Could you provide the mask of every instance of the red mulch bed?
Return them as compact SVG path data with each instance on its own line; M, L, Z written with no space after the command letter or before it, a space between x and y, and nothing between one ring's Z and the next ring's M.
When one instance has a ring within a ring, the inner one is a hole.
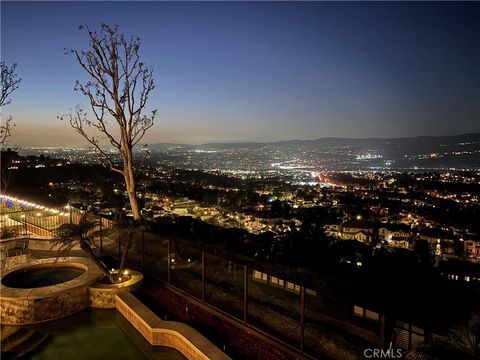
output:
M227 354L233 358L238 359L253 359L272 360L295 359L291 355L268 343L257 336L250 331L241 329L217 317L201 307L194 304L188 301L171 291L158 285L148 284L144 284L142 291L144 296L148 303L154 307L152 310L160 314L168 314L168 320L174 320L186 323L196 329L214 343L221 349L226 346Z

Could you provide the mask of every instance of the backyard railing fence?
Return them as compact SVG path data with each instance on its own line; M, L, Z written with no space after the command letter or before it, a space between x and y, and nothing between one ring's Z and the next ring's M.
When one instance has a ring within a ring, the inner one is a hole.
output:
M142 271L145 276L153 280L166 283L183 293L241 323L254 328L289 347L308 355L315 357L325 354L324 347L326 343L347 351L388 345L388 341L384 341L386 324L385 317L381 314L341 300L332 298L319 291L297 284L279 276L212 254L185 243L148 232L139 232L134 239L134 246L129 256L129 265ZM120 231L113 230L98 239L99 245L105 253L115 257L119 256L123 238Z
M129 257L129 266L139 269L150 279L167 283L181 292L220 312L244 325L251 327L288 346L307 355L315 357L324 355L325 343L347 352L356 349L376 347L400 347L408 349L422 339L423 330L407 324L397 322L369 309L334 298L314 289L307 288L279 276L212 254L179 241L143 231L136 234L134 238L134 246ZM26 233L46 237L51 237L55 228L66 223L77 223L86 212L70 207L65 209L33 210L10 211L7 216ZM114 221L95 215L87 214L92 219L99 221L96 230L101 230L98 240L99 247L106 253L115 257L120 257L123 236L121 230L115 229Z

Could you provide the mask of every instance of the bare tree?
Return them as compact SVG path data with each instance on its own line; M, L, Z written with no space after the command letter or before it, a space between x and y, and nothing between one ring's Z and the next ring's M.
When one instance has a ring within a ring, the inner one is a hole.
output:
M1 81L0 108L10 103L11 99L9 98L10 94L18 88L21 81L16 72L16 68L17 64L13 64L9 67L4 61L0 62ZM5 124L0 124L0 145L3 146L5 145L7 140L11 135L11 130L14 125L12 121L12 117L8 116L4 123Z
M18 156L17 148L9 148L5 149L2 149L1 153L0 164L0 176L1 180L0 185L0 192L7 193L8 188L9 188L13 181L17 172L17 169L13 168L12 169L13 161L18 158Z
M118 32L118 27L102 24L99 31L91 31L88 26L80 26L81 30L85 31L89 39L89 51L68 50L68 53L73 54L79 64L91 79L83 83L76 81L75 90L79 91L88 99L94 118L89 120L86 113L79 105L68 116L70 124L74 130L88 141L99 154L103 162L107 164L112 170L123 175L134 219L140 221L141 215L136 195L136 189L135 170L133 162L133 148L143 137L147 130L153 126L153 121L156 114L156 109L146 116L144 113L150 93L154 88L153 73L151 68L147 67L140 61L139 52L141 41L139 37L132 37L127 40L124 35ZM118 151L124 164L117 164L111 154L101 144L102 137ZM111 129L108 125L108 118L113 118L116 130Z

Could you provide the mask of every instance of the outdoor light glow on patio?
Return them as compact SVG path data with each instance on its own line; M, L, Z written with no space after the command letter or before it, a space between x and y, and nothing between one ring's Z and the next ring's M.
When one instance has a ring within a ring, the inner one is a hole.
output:
M5 202L4 201L3 199L12 201L28 207L43 210L47 212L49 212L53 214L58 214L61 216L67 215L66 214L56 209L46 207L42 205L37 204L30 202L6 195L1 194L3 195L0 195L1 202ZM70 209L70 205L66 205L64 209Z

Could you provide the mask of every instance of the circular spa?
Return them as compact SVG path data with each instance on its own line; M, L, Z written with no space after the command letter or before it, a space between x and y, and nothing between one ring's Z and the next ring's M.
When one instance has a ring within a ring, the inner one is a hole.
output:
M90 259L77 257L67 257L58 259L45 259L33 260L27 264L13 269L2 275L0 289L0 302L1 324L18 325L38 323L67 316L82 310L90 306L89 287L104 275Z
M23 268L19 270L11 272L1 279L1 283L7 287L16 288L35 288L55 285L72 280L82 275L85 271L83 268L67 266L60 264L48 264L44 265L39 265L31 267Z

